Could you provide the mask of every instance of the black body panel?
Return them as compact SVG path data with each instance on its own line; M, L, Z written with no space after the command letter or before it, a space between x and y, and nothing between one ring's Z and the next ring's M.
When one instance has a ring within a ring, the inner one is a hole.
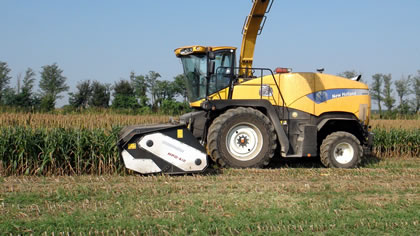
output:
M201 139L206 128L207 116L207 112L205 111L194 111L196 112L192 112L182 115L180 118L180 122L181 124L185 124L190 130L196 138Z
M223 111L230 108L237 107L248 107L261 108L266 112L264 112L268 117L271 121L274 127L277 134L278 140L280 144L282 156L286 156L289 150L289 140L281 123L280 124L280 119L279 115L273 105L267 100L258 99L254 100L255 99L249 100L218 100L206 101L202 103L202 107L206 110L217 111Z
M187 128L184 124L177 125L165 124L161 125L141 126L129 126L124 128L120 133L118 144L120 151L125 150L135 159L151 159L162 171L162 173L169 173L173 174L182 173L186 173L186 171L180 169L170 163L138 146L140 139L146 135L156 133L160 133L164 135L168 136L194 148L204 153L207 151L205 149ZM129 145L134 143L136 148L129 148ZM182 137L178 136L178 132L182 129Z
M340 112L328 113L322 115L318 117L302 111L290 108L279 106L274 106L267 100L258 99L256 100L215 100L203 102L201 106L204 110L201 117L203 121L201 124L205 123L205 112L215 113L214 117L228 109L236 107L253 107L263 111L269 118L274 125L281 148L281 155L284 157L291 157L314 156L318 155L318 149L320 144L325 137L323 133L327 130L327 126L332 122L344 122L341 127L337 127L337 131L343 130L355 134L359 139L363 145L368 145L371 139L367 128L353 114Z

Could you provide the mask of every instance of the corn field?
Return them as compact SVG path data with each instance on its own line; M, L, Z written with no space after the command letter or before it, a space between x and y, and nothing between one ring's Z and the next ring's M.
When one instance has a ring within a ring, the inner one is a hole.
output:
M3 168L2 173L8 175L14 174L37 175L57 175L103 174L122 173L124 169L119 158L116 142L120 128L114 128L110 130L99 129L45 128L36 128L18 126L14 127L4 127L0 128L0 155L2 156Z
M67 115L2 113L0 117L0 175L59 175L106 174L124 174L129 173L124 167L120 159L116 145L119 130L126 125L139 124L166 123L169 117L165 116L133 116L104 114L90 115ZM394 121L396 126L390 126L391 121L386 121L385 125L381 125L381 121L373 121L375 137L374 151L378 157L384 158L391 157L420 157L420 127L419 122L408 121L408 126L404 127L404 121Z
M389 130L392 129L402 129L409 130L416 129L420 129L420 120L371 120L370 125L375 129L379 129L377 128Z
M150 124L165 123L169 120L170 116L160 115L126 115L102 113L86 114L52 114L36 113L0 112L0 127L9 126L22 126L36 128L82 128L93 129L97 128L110 129L114 126L123 126L137 124ZM420 129L420 120L371 120L370 124L374 129L381 128L389 130L390 129L404 129L408 130L413 129Z
M374 142L374 151L378 157L384 157L405 157L420 157L420 129L414 129L410 130L400 129L391 128L391 129L378 128L374 130L375 137Z
M109 130L116 126L124 126L136 124L150 124L165 123L169 121L169 116L157 115L143 115L139 116L131 115L107 114L69 114L65 115L61 114L23 113L0 113L0 127L21 126L35 128L64 128L87 129L105 129Z

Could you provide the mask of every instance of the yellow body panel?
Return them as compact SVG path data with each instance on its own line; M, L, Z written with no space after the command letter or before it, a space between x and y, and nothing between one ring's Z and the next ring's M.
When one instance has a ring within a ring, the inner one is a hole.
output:
M369 108L366 112L370 111L371 104L371 100L369 95L355 95L351 96L346 96L328 100L319 104L316 104L315 109L314 115L318 116L326 112L336 111L343 112L349 112L354 114L360 119L364 119L363 117L359 117L359 113L360 105L365 105ZM316 91L344 88L347 89L364 89L368 90L368 86L361 82L353 81L348 79L335 76L331 75L321 74L315 74L315 79L317 82L315 88ZM368 118L371 114L366 114Z
M263 79L262 84L266 86L270 86L272 91L272 96L261 96L260 92L261 84L261 80L260 78L256 78L242 83L237 85L234 87L234 91L232 99L261 99L269 100L273 105L280 106L284 103L283 102L277 88L272 76L264 76Z
M177 57L185 55L194 54L206 53L208 51L228 50L236 50L236 47L224 46L211 47L196 45L192 45L194 46L186 46L175 49L174 51Z
M352 113L361 120L368 122L371 105L367 85L363 83L336 76L316 73L287 73L285 74L276 74L274 77L280 88L286 107L295 109L317 116L330 112L343 112ZM235 85L232 99L260 99L261 78L255 78ZM263 76L263 85L271 87L272 92L272 96L263 96L262 99L267 99L273 106L283 106L283 102L272 75ZM209 96L210 100L228 99L228 87L215 94ZM315 98L317 93L326 93L327 99L324 101L315 101L311 97L312 93ZM189 104L193 107L199 107L203 99ZM357 94L360 90L364 94Z
M367 85L361 82L355 81L345 78L337 76L325 74L314 73L315 79L319 82L317 83L316 84L316 91L323 90L341 88L353 88L364 89L368 89ZM308 73L311 74L313 73Z
M306 96L307 95L315 91L314 73L288 73L284 74L276 75L280 77L279 82L281 91L285 100L286 106L306 112L312 114L314 113L314 102L308 102Z

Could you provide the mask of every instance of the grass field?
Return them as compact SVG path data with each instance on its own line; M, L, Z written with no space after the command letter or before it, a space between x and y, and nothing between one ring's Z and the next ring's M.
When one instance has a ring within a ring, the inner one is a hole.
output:
M350 170L320 168L318 162L283 162L274 164L275 168L259 170L214 170L205 175L169 176L110 176L18 177L4 177L0 179L0 231L4 234L13 233L56 235L60 233L68 233L100 235L180 235L193 234L198 235L211 234L215 235L236 234L315 234L340 235L344 234L411 235L418 235L420 231L420 158L396 159L370 160L363 168Z

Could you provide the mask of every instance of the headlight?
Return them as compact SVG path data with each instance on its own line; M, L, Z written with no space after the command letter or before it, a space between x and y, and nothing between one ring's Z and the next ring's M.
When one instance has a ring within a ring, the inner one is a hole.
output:
M183 55L187 55L192 53L193 51L193 49L191 48L185 48L181 50L180 54Z

